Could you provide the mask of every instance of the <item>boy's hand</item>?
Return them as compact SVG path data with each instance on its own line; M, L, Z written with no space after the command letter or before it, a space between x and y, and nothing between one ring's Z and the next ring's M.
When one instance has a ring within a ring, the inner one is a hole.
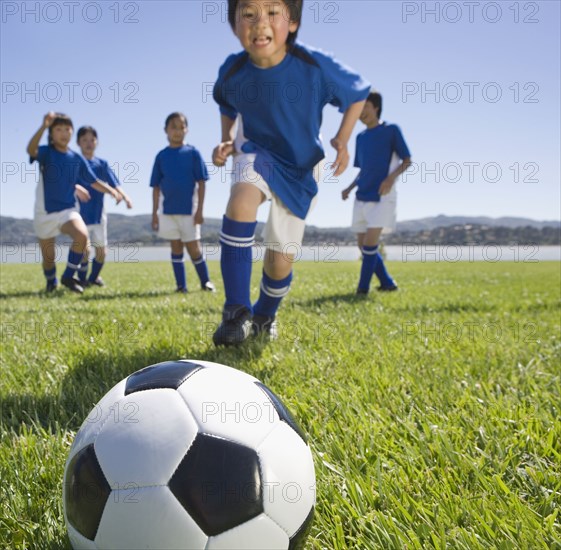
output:
M55 113L53 111L49 111L44 117L43 121L43 125L45 128L49 128L56 117Z
M384 179L379 188L379 194L381 195L385 195L389 193L392 189L395 182L395 179L390 177L386 177L388 178Z
M204 220L203 215L201 210L197 209L194 216L194 223L195 225L199 225L204 223Z
M348 199L352 190L351 188L347 188L342 191L342 200L344 201Z
M117 191L118 194L119 192L119 197L122 197L119 199L119 203L121 201L125 201L125 205L126 204L128 209L130 210L132 207L132 203L130 199L123 193L121 191Z
M213 151L212 159L214 164L219 167L223 166L226 162L228 156L234 153L235 149L234 148L233 141L227 141L219 144Z
M116 189L112 188L111 189L111 195L115 200L117 205L120 203L123 197L122 196Z
M336 149L337 155L333 165L335 169L333 175L338 176L344 172L348 165L349 161L349 154L347 148L347 144L342 142L340 139L334 138L331 141L331 145Z
M152 220L151 225L153 230L156 231L159 229L159 220L158 215L157 213L153 213L152 216Z
M79 201L84 203L88 202L91 198L91 196L88 190L82 186L76 183L75 188L76 196L78 197Z

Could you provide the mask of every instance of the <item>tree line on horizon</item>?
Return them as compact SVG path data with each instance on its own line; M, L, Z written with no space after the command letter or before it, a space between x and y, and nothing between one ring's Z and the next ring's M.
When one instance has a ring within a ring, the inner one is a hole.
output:
M400 231L399 226L396 232L385 235L384 242L388 245L395 245L404 243L445 245L449 244L462 245L475 245L496 244L500 245L521 244L532 244L557 246L561 245L561 227L552 225L543 227L537 227L529 225L512 227L467 223L425 229ZM127 243L134 242L149 246L167 245L167 241L158 238L150 226L151 215L128 216L109 214L108 233L110 243ZM0 217L0 244L27 244L37 242L32 220ZM339 245L355 245L356 237L349 228L323 228L308 225L304 238L304 244L331 243ZM221 220L210 218L205 220L202 230L202 241L206 243L218 243ZM262 224L258 224L257 235L261 234ZM63 243L68 242L68 238L64 237L58 242Z

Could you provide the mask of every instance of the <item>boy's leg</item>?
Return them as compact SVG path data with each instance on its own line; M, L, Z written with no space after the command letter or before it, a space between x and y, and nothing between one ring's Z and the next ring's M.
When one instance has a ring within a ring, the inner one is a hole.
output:
M94 259L92 263L92 267L90 275L88 280L89 284L99 286L105 286L104 282L99 276L104 264L106 256L106 250L105 246L95 246L95 255Z
M267 249L265 254L263 271L259 298L253 307L254 318L253 319L253 328L255 335L266 333L272 339L277 338L275 319L278 309L283 298L288 294L293 276L292 271L294 256L269 249Z
M69 253L67 266L61 278L62 284L74 292L83 293L83 288L75 278L74 280L74 275L78 269L87 247L88 239L88 233L86 225L81 218L74 218L63 224L60 231L70 236L72 240L72 244Z
M89 264L89 259L90 243L88 243L80 264L78 271L78 278L82 286L85 286L87 283L87 275Z
M209 277L208 268L199 240L196 240L185 243L185 246L197 273L201 286L202 290L214 292L215 288Z
M47 239L39 239L39 243L42 256L42 264L44 273L47 283L47 293L55 290L58 285L58 281L56 277L56 266L55 261L56 257L55 246L55 238L49 238Z
M246 183L238 183L232 187L230 198L224 218L220 235L221 251L221 268L226 298L223 313L223 320L214 334L213 338L215 345L225 345L242 343L251 333L251 312L250 290L251 274L253 263L252 253L255 229L257 224L256 217L258 207L265 199L264 195L256 186Z
M264 260L263 276L260 287L260 296L254 307L253 330L255 336L263 335L272 340L276 339L277 333L275 318L282 299L287 295L290 290L295 253L300 249L305 230L305 220L298 217L287 208L277 196L273 195L270 213L263 232L263 236L267 248Z
M78 271L78 279L80 283L84 286L87 284L87 274L89 265L88 254L86 253L83 257L80 264Z
M377 290L386 291L392 291L398 288L395 282L387 271L382 257L378 250L380 237L383 230L383 228L369 228L364 238L363 253L366 254L365 249L369 249L369 253L372 255L373 271L381 283ZM359 290L361 287L360 282L359 284Z
M171 250L171 259L177 290L177 292L187 292L185 269L183 258L183 242L179 239L170 240Z
M372 277L375 272L379 256L378 251L378 242L383 228L368 228L365 234L358 234L358 239L359 245L362 243L361 249L362 253L362 263L360 277L357 290L357 294L368 294Z

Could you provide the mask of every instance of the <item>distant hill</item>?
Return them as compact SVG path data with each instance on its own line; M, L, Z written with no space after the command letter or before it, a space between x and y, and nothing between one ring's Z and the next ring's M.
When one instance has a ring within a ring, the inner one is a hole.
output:
M386 235L384 239L387 244L415 243L440 244L483 244L487 243L504 244L518 243L550 245L560 245L561 221L539 221L523 218L504 217L499 218L451 216L441 216L398 222L396 232ZM128 216L121 214L108 214L109 242L135 242L147 245L163 245L167 242L157 238L151 227L151 215ZM32 220L7 217L1 216L0 221L0 243L23 244L36 242ZM328 228L307 226L304 239L305 244L321 243L354 244L356 236L346 227L338 227ZM207 218L202 229L202 237L205 242L218 243L221 219ZM257 234L260 234L263 224L258 222ZM68 242L69 238L62 236L58 242Z
M512 228L527 227L542 228L546 227L561 228L561 221L537 221L532 219L515 217L507 217L493 218L481 216L477 217L437 215L439 216L399 222L397 224L397 232L413 231L413 232L433 229L443 227L465 225L474 225L494 227L498 226Z

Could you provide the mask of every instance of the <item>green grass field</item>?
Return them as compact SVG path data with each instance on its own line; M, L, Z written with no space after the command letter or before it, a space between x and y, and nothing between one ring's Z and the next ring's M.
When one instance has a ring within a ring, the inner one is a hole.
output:
M296 265L294 286L279 314L280 341L266 345L251 342L238 349L215 349L210 340L224 296L199 292L192 266L187 267L193 293L174 295L171 267L167 263L107 264L103 274L109 286L77 296L61 290L56 296L42 294L44 282L38 265L2 265L0 270L1 338L0 548L67 548L61 494L65 458L75 434L93 406L111 386L135 370L162 360L196 358L227 364L256 376L281 396L308 435L315 461L317 480L317 509L308 547L315 549L449 549L561 549L561 401L560 268L558 263L415 263L389 265L401 286L399 293L354 297L360 263L301 263ZM261 265L255 265L252 296L256 296ZM215 282L220 282L218 263L209 265Z

